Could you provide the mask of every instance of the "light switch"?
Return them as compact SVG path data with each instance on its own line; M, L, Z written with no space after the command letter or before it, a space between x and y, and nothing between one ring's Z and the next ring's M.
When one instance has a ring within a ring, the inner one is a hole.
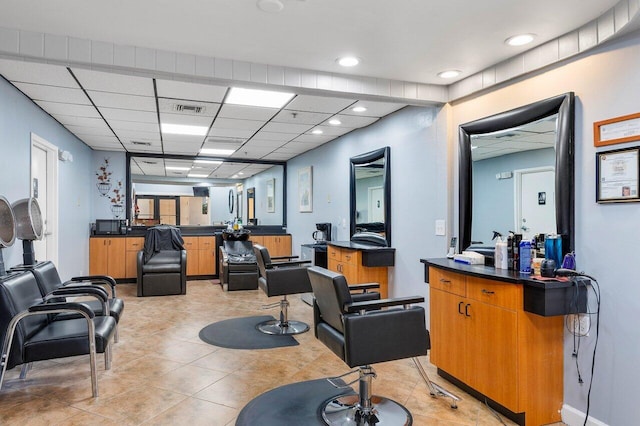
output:
M440 236L444 236L446 233L446 225L445 220L436 220L435 223L435 235Z

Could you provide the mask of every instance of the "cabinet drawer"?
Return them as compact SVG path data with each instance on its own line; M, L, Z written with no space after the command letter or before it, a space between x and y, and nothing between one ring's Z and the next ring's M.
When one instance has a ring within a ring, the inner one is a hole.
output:
M346 264L357 266L360 263L359 260L361 252L360 251L352 250L343 250L345 249L341 250L341 261Z
M144 237L127 237L126 240L126 251L139 251L143 249L144 245Z
M467 289L466 287L467 277L459 274L436 268L430 267L429 272L429 284L431 288L440 290L462 296L466 296Z
M333 246L328 246L327 251L328 260L329 259L333 259L337 261L341 261L341 253L340 249Z
M199 237L198 240L198 249L201 250L213 250L215 245L215 238L213 237Z
M522 294L522 286L494 281L473 277L467 277L467 296L468 298L511 310L517 310L522 308L523 295Z
M184 242L184 246L186 250L194 250L198 249L198 237L183 237Z

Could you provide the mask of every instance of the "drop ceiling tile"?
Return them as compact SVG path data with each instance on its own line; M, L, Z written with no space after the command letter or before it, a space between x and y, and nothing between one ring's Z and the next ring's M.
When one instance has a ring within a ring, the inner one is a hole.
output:
M84 105L90 105L89 100L81 89L51 86L28 83L15 83L15 86L29 97L34 100L68 103Z
M155 112L156 108L155 99L152 97L132 95L95 91L89 91L88 93L95 104L99 107L117 108L122 109L148 111Z
M303 134L305 135L301 135L294 139L294 141L309 143L325 143L335 139L335 136L328 135L324 134L319 135L309 134Z
M211 125L212 121L212 117L204 116L165 113L161 112L160 115L160 121L163 123L199 126L206 126L207 128Z
M201 148L206 149L221 149L236 150L243 145L240 143L221 141L212 140L208 139Z
M123 141L139 140L142 141L160 141L160 133L156 131L157 132L144 132L124 130L119 130L115 132L119 138Z
M289 109L280 111L272 121L276 122L285 123L305 124L314 125L319 124L333 115L329 113L311 112L288 110Z
M55 115L54 117L61 123L66 126L68 125L75 126L79 126L96 128L100 129L109 130L109 129L105 122L100 118L86 117L79 117L68 115Z
M289 160L289 159L294 157L295 156L290 154L284 153L278 153L274 152L267 155L262 158L262 159L266 160L279 161L284 161Z
M303 133L311 129L313 125L304 124L282 123L273 122L269 122L264 126L262 130L266 132L283 133L294 134L298 135Z
M158 118L156 112L126 109L100 107L99 109L101 114L108 120L116 120L136 122L147 123L158 123Z
M81 105L65 103L44 101L35 101L36 103L51 115L55 116L58 115L62 115L79 117L100 118L96 108L91 105Z
M108 120L108 122L114 131L124 130L144 132L158 132L158 123L131 122L133 121Z
M0 59L0 73L8 80L12 82L18 82L31 83L54 86L72 88L80 88L66 68L67 67L32 62L16 61Z
M141 96L154 97L153 80L150 78L118 74L113 72L103 72L78 68L72 68L73 72L84 89L88 91L98 91Z
M123 146L118 146L104 145L106 146L99 145L90 146L95 150L98 151L123 151L125 150L121 147Z
M382 102L366 101L360 100L355 104L348 109L342 112L342 114L361 116L375 117L379 118L389 114L398 110L406 106L406 104L401 104ZM351 111L355 107L364 107L368 109L360 113Z
M217 103L202 102L190 100L180 100L164 98L158 98L159 112L172 113L183 115L205 116L213 118L217 113L221 105ZM185 107L198 107L200 111L195 111L188 109L179 110L180 108Z
M231 118L248 120L267 121L273 117L279 110L278 108L272 108L256 107L237 105L223 104L218 115L219 118Z
M245 140L253 135L255 132L251 130L232 129L228 129L218 128L212 127L209 133L209 137L228 138L235 138Z
M355 102L355 99L348 99L306 95L297 95L286 107L287 110L305 111L309 112L332 113L337 113Z
M209 85L157 79L156 82L158 94L159 97L178 99L190 100L221 103L227 91L227 86L221 86Z
M259 148L261 147L251 147L243 146L241 149L234 153L231 157L234 158L261 159L265 155L270 153L275 149L267 147Z
M317 129L322 130L323 133L321 135L331 136L334 138L341 135L346 134L354 129L349 128L345 128L340 126L316 126L311 130L315 130ZM307 134L311 134L310 130Z
M213 128L220 129L230 129L249 130L254 132L261 128L265 123L265 121L232 119L228 118L221 118L219 117L214 121Z
M123 144L126 149L131 152L139 152L158 153L162 153L162 148L159 142L156 144L152 144L151 146L134 144L132 143L125 143L123 140Z
M122 147L118 140L115 136L109 136L89 135L85 135L80 139L87 144L92 147L97 146L106 146L108 145L117 146L121 149Z
M290 134L268 132L261 130L254 135L252 139L263 140L270 140L274 141L287 142L295 138Z
M180 143L164 142L163 147L165 153L169 154L192 155L197 155L201 145L197 145Z
M275 149L275 153L292 153L298 155L309 150L309 148L305 146L302 146L302 144L292 144L290 143L286 145L281 147L276 150Z
M69 125L64 125L68 130L82 138L85 135L94 135L101 136L114 137L113 132L105 126L105 128L93 127L89 127Z
M281 146L287 143L288 141L263 140L262 140L253 138L247 142L244 146L254 147L259 148L271 148L273 149Z
M175 143L194 144L192 145L199 144L200 147L204 140L204 136L185 135L163 134L163 141L166 142Z
M342 122L338 127L347 128L359 128L367 126L377 121L379 119L376 117L360 116L343 114L339 114L334 117ZM332 126L325 122L323 125Z

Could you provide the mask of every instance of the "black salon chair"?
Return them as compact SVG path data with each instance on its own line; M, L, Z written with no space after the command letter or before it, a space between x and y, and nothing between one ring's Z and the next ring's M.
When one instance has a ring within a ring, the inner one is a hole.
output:
M2 369L0 376L0 390L3 383L6 370L19 365L23 366L20 377L24 378L31 362L89 354L93 396L98 397L96 353L105 353L105 370L111 368L111 342L116 330L116 321L109 313L106 290L93 286L75 287L58 289L43 299L36 279L30 270L10 274L0 279L0 338L3 343L0 361ZM106 315L97 315L84 304L57 301L61 298L90 295L99 298ZM62 320L57 320L56 316L64 314L76 315L81 317Z
M282 296L281 301L264 307L266 308L280 306L280 314L279 319L267 321L259 324L257 329L266 334L289 335L302 333L309 330L309 326L304 322L288 320L288 304L287 295L311 292L311 288L307 271L310 261L290 261L291 257L285 257L290 260L274 262L265 247L255 244L254 249L260 275L258 282L259 287L265 292L268 297ZM281 258L273 258L276 260Z
M424 297L410 297L362 301L354 301L345 277L329 270L315 266L307 269L314 295L315 336L350 367L359 367L347 374L358 372L359 395L343 396L329 401L323 410L323 419L327 424L348 425L374 425L378 424L401 425L409 425L413 420L407 409L393 400L371 395L371 386L375 372L370 364L426 355L429 343L429 336L425 326L425 313L423 308L409 305L424 302ZM345 385L336 383L336 378L328 379L335 386L340 387Z
M233 240L225 240L219 249L220 259L220 271L219 276L220 282L225 291L246 290L253 290L258 288L258 266L252 243L251 241Z
M186 268L187 256L183 244L184 242L179 228L167 225L159 225L147 229L145 236L144 249L138 252L137 261L137 296L186 295Z

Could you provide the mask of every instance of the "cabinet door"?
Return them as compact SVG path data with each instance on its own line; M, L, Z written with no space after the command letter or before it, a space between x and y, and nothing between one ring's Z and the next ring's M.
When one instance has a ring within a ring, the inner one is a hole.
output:
M466 327L467 323L464 313L465 299L442 290L430 289L430 335L431 341L430 362L455 377L466 382L466 360L477 355L470 352L466 344L467 338Z
M89 268L89 274L94 275L108 275L108 248L107 244L108 240L107 238L90 238L89 253L90 257Z
M108 260L107 258L108 266L108 275L114 278L125 278L126 274L125 267L126 249L125 251L126 243L126 238L111 238L107 240L108 254Z
M277 256L292 256L292 247L291 249L292 241L292 237L289 235L281 235L275 237L275 246L278 253Z
M126 239L125 278L137 278L137 253L143 249L144 243L144 237L127 237Z
M264 240L264 236L255 235L251 235L250 237L250 241L254 244L257 244L266 247Z
M215 237L198 237L198 261L199 265L198 272L199 275L212 275L216 273L215 252Z
M186 250L187 254L187 267L186 272L188 276L199 275L199 262L198 237L184 237L184 246Z
M466 310L467 336L467 344L466 351L462 353L469 367L465 382L475 389L513 411L518 411L517 340L517 312L484 303L467 300Z

